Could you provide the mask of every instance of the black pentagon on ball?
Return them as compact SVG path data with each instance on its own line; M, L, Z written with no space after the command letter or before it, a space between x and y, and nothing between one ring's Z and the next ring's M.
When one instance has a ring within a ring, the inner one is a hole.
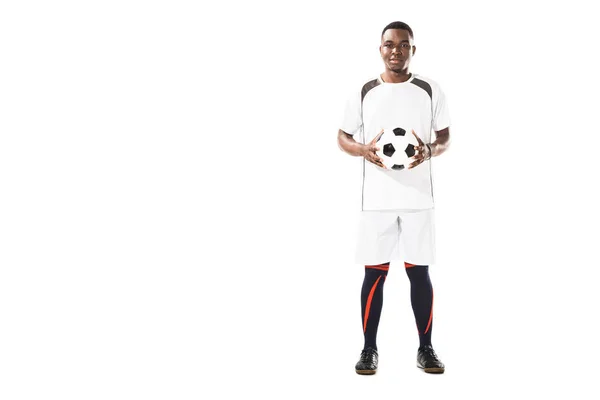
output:
M404 136L406 133L407 132L403 129L398 127L398 128L393 129L393 132L395 136Z
M406 153L408 157L412 157L416 154L414 145L410 144L408 144L405 150L405 154Z
M402 165L394 164L391 168L394 170L400 170L404 169L404 165Z
M391 157L394 154L395 150L394 146L390 143L383 145L383 154L387 156L387 157Z

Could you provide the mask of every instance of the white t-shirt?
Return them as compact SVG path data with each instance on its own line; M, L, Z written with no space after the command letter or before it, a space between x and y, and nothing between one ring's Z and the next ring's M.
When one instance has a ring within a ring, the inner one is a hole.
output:
M348 100L342 124L340 129L353 136L356 141L364 144L368 143L384 128L403 127L408 133L414 130L424 143L431 143L431 130L439 131L450 126L449 115L445 97L438 84L427 78L414 74L407 81L400 83L386 83L379 77L366 83L352 94ZM395 209L412 210L433 208L433 186L430 159L414 168L401 170L385 170L363 159L362 196L362 210L391 210Z

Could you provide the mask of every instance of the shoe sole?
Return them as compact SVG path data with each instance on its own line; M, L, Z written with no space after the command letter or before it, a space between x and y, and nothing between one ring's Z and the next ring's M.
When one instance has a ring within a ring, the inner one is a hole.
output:
M428 373L437 374L441 374L445 372L445 368L423 368L422 366L418 365L416 366L421 369L425 372Z
M356 373L360 375L372 375L376 373L376 370L356 370Z

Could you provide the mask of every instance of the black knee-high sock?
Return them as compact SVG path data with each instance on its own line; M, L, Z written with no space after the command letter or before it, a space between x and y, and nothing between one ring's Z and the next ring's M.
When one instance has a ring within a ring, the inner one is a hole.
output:
M377 265L369 265L365 266L365 274L361 294L362 318L364 337L365 340L363 349L370 347L377 349L376 340L377 333L383 302L383 288L389 267L389 263Z
M414 265L409 263L405 263L405 268L411 284L411 302L415 318L419 336L420 346L431 345L432 320L433 296L433 290L428 271L428 266L418 265Z

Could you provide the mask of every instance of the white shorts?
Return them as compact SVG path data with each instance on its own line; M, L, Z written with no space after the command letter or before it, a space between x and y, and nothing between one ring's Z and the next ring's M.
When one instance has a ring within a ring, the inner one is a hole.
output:
M417 265L430 265L435 263L435 240L434 209L405 211L401 210L377 211L361 211L359 216L358 237L356 248L356 262L365 265L375 265L384 263L394 260L400 260Z

